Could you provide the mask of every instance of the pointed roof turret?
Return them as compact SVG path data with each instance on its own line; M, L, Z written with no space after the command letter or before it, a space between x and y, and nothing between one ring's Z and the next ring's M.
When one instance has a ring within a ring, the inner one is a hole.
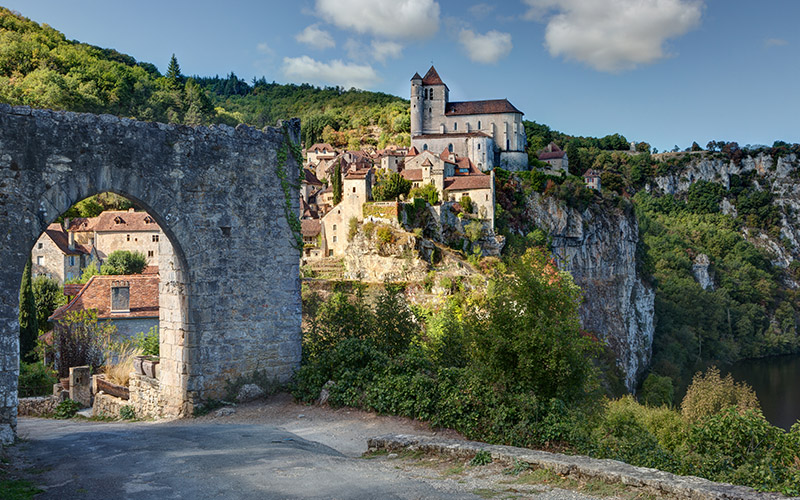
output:
M416 72L415 73L411 79L411 81L420 80L422 80L422 77L418 74L420 73Z
M439 75L434 66L432 65L426 74L422 79L422 83L425 85L442 85L447 86L442 80Z

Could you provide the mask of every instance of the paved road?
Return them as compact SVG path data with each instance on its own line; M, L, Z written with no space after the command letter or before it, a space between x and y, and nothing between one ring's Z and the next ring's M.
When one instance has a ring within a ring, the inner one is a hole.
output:
M481 498L464 489L440 488L393 467L384 462L348 457L328 446L304 439L290 432L266 425L256 424L179 422L165 423L104 423L21 418L19 422L19 436L24 439L12 452L16 461L25 461L29 478L46 491L39 498L68 499L76 498L99 499L252 499L428 499ZM583 499L587 497L570 492L554 491L535 498Z

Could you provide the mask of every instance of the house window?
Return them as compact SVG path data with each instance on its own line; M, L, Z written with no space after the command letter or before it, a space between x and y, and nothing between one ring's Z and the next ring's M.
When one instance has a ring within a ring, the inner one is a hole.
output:
M127 234L126 237L127 241L130 241L131 237L130 239L130 234Z
M158 242L159 240L159 235L155 234L157 235L152 235L152 241L154 242Z
M37 262L36 260L37 265L42 266L44 265L44 257L42 256L37 256Z
M456 131L457 131L457 123L454 123L454 127L453 130Z
M334 235L333 238L333 243L336 243L337 241L337 236Z
M74 266L75 264L75 257L73 256L69 256L69 266Z
M154 257L154 252L153 250L149 250L148 253L148 258L150 258Z
M423 151L424 151L428 150L428 146L427 144L423 144Z
M328 252L328 256L331 257L334 255L333 250L329 250Z
M336 231L337 230L337 226L335 223L333 226L333 231Z
M479 151L481 148L481 147L480 143L478 143L477 148Z
M356 187L353 187L353 193L356 193Z
M481 128L481 122L480 119L477 123L477 127L479 131Z
M43 243L39 242L41 243L38 243L37 247L38 249L42 249L43 247Z

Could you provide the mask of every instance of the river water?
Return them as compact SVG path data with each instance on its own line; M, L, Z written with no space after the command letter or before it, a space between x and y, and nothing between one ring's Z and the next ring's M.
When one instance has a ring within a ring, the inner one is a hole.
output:
M747 382L755 391L766 419L774 425L788 430L800 417L800 355L783 356L741 361L731 366L722 368L721 373L730 372L734 380Z

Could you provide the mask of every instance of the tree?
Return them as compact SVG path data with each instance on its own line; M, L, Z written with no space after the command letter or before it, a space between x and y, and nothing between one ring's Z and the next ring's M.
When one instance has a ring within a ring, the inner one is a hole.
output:
M118 250L111 253L100 269L100 274L107 275L117 275L140 274L147 265L147 261L145 255L138 251Z
M723 378L717 366L712 366L705 373L697 372L694 376L684 398L681 403L681 412L683 416L692 422L718 414L728 408L734 407L740 414L752 409L760 409L760 405L753 389L747 384L743 382L739 383L735 382L730 374Z
M511 263L511 274L494 276L487 299L470 313L466 319L470 333L470 362L476 370L483 372L486 379L523 392L531 392L541 398L558 398L568 401L582 399L591 387L594 379L593 358L597 351L594 341L581 332L578 310L581 299L581 292L568 273L557 269L546 249L533 248Z
M583 167L577 143L574 141L570 141L566 147L566 151L568 162L568 166L569 172L575 175L583 175Z
M20 287L19 304L20 350L20 359L30 359L33 354L37 339L39 327L37 319L35 298L33 292L31 270L31 260L29 258L24 269Z
M343 188L342 183L341 160L336 163L334 168L333 177L331 180L332 185L333 197L333 204L336 205L340 203L342 199L342 192Z
M643 153L647 153L651 151L651 146L648 142L641 141L636 144L636 151Z
M170 60L167 71L165 76L173 87L177 87L181 86L183 79L180 67L176 57L174 53L173 53Z
M409 198L422 198L426 200L430 205L435 205L439 200L439 194L438 190L435 185L431 184L427 184L423 186L417 187L412 189L409 194Z
M36 305L36 314L39 328L43 331L47 330L47 323L48 319L57 308L66 303L66 298L62 292L62 288L56 280L44 275L40 275L33 278L32 287Z
M691 151L693 152L697 152L702 151L702 149L699 144L695 141L694 141L691 146Z
M411 189L412 184L400 174L396 172L392 172L391 175L380 180L373 189L373 198L377 201L384 201L395 200L401 195L408 195Z

